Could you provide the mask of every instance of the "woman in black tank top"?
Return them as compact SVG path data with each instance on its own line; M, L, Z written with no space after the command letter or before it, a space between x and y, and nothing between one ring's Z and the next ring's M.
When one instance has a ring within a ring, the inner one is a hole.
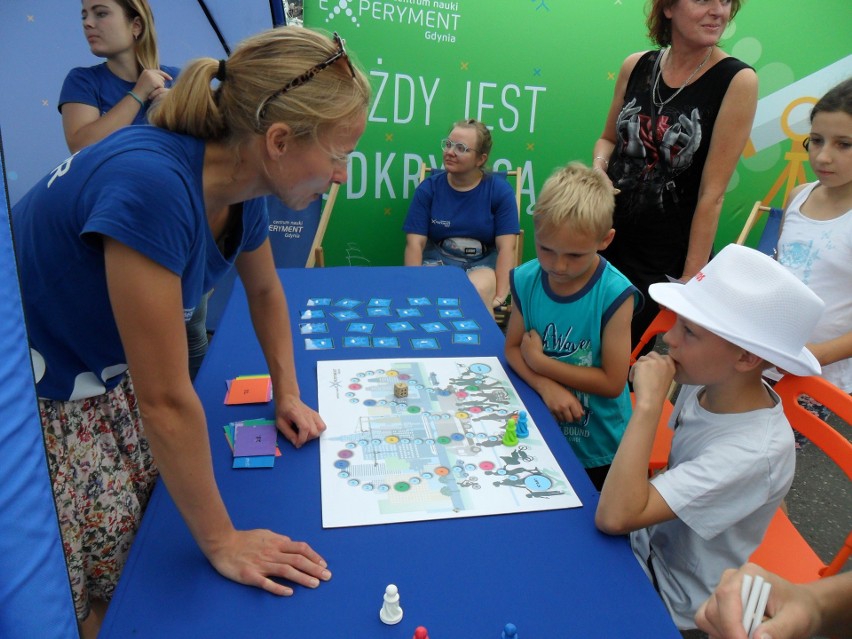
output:
M603 133L595 145L593 165L607 174L616 189L615 238L603 255L646 295L645 307L634 317L632 329L634 346L660 308L647 297L648 285L671 277L685 281L695 275L710 259L724 194L749 135L757 103L757 76L752 68L722 51L717 45L726 26L740 8L741 0L650 0L647 23L650 37L661 49L628 55L621 68Z

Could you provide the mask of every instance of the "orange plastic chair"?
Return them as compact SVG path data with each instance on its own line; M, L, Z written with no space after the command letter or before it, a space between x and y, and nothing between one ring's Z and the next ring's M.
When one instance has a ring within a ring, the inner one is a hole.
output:
M659 312L645 331L631 354L630 363L631 367L635 363L644 348L656 335L664 333L671 329L674 325L676 320L676 314L672 311L666 308L661 308Z
M672 403L667 399L664 403L661 417L656 432L649 463L649 475L653 475L666 467L671 446L673 431L668 425L673 409ZM662 308L658 314L643 334L636 346L632 351L630 361L631 366L635 363L643 349L656 335L667 332L675 324L676 314L668 309ZM674 390L675 384L673 383L669 391L668 397L670 398ZM631 392L631 401L635 406L635 398Z
M793 428L821 450L845 472L848 478L852 481L852 443L831 426L800 405L797 401L800 395L807 395L825 406L841 419L852 425L852 397L820 377L812 376L799 377L787 374L773 387L782 400L784 411ZM805 583L839 573L852 553L852 530L847 536L843 545L828 564L822 561L783 511L779 508L772 520L763 541L750 558L752 562L795 583Z

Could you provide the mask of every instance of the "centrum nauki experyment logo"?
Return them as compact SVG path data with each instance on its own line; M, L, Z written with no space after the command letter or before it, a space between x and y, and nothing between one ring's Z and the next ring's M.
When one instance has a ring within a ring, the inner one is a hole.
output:
M336 3L320 2L320 9L328 10L326 22L331 22L340 16L343 15L351 19L351 20L357 27L361 26L350 5L355 4L356 3L349 0L338 0Z

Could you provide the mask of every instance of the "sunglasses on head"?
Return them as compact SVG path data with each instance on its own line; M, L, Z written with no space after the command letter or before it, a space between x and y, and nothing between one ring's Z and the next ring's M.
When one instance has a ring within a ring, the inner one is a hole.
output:
M347 64L352 78L356 77L355 69L345 49L344 43L338 33L334 31L332 39L336 43L338 48L336 52L327 58L291 80L281 89L264 101L259 113L263 114L268 102L277 97L284 94L293 89L305 84L315 77L318 73L330 66L342 58Z

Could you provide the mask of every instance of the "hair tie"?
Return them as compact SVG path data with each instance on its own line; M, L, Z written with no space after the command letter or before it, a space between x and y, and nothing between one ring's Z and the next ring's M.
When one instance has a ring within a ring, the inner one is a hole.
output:
M218 69L215 77L218 81L223 82L226 78L226 60L222 59L219 62Z

